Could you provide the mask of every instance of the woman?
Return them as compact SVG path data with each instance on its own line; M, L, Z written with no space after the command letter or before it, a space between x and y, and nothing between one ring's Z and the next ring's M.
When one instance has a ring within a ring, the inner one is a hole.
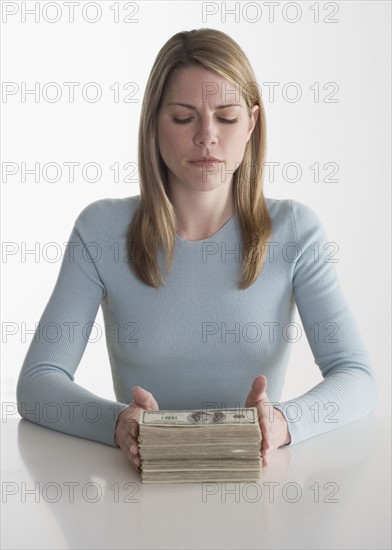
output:
M77 218L53 293L40 320L41 328L52 322L73 328L72 339L32 339L17 385L18 409L23 417L63 432L120 447L136 470L141 471L137 445L140 410L224 408L258 406L264 467L278 447L295 443L344 425L370 413L375 408L377 391L373 371L361 335L339 284L324 229L313 209L295 200L265 199L262 184L266 145L266 125L260 90L248 60L238 44L223 32L206 28L174 34L158 53L148 81L142 107L139 135L140 196L117 199L102 199L89 204ZM105 318L106 338L117 402L103 399L72 382L85 346L100 304ZM294 401L279 402L290 352L290 343L295 342L295 305L297 305L306 335L324 380Z

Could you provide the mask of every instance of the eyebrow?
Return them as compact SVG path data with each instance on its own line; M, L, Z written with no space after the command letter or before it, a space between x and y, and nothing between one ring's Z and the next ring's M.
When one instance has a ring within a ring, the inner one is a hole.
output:
M169 103L166 105L170 106L175 105L179 105L192 110L196 110L196 107L192 105L183 103L175 102L177 103ZM216 110L230 107L237 106L242 108L242 105L238 104L221 104L216 107Z

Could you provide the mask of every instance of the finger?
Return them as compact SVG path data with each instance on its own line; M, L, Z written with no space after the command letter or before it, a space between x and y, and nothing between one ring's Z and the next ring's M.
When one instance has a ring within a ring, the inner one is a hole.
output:
M139 423L133 419L129 424L128 423L127 429L133 438L137 439L139 435Z
M122 439L126 442L129 437L131 437L137 440L139 435L139 424L135 419L130 416L124 416L121 420L117 430L117 435L118 439ZM133 414L132 412L129 414Z
M128 451L127 456L127 458L129 462L133 469L139 472L140 472L141 464L140 456L135 456L130 453L130 451Z
M266 455L269 451L273 445L272 439L273 435L271 429L271 425L268 413L262 412L259 418L259 422L261 430L261 451L262 457Z
M133 467L139 467L141 462L141 460L138 447L137 442L134 441L130 441L131 445L129 445L123 441L121 441L120 445L121 449L124 453L126 455L127 459Z
M250 392L249 392L246 400L245 407L249 407L254 406L261 401L266 399L267 395L266 393L267 381L266 376L260 375L255 378L252 384Z
M138 442L137 438L132 437L132 435L128 433L124 439L124 443L127 448L130 449L131 449L132 446L138 446ZM135 454L134 452L133 454Z
M132 390L132 398L134 402L145 410L159 410L158 404L153 396L150 392L139 386L135 386Z
M140 459L136 458L135 458L133 466L135 470L139 473L141 472L141 464Z
M270 451L269 451L262 456L262 467L264 467L268 465L271 461L271 458L275 455L276 451L276 448L275 448Z
M266 391L265 392L267 383L265 376L259 376L254 379L252 386L246 400L245 407L254 407L258 410L258 415L259 421L261 416L265 416L266 411L267 413L266 407L262 407L263 403L268 401L268 397Z
M270 437L262 442L262 451L261 449L262 458L266 460L264 461L269 461L272 456L274 455L278 448L275 439L271 434Z
M136 444L132 444L130 447L130 451L133 456L135 457L139 455L139 449L137 445Z
M256 406L261 434L261 440L264 445L269 439L271 435L271 424L269 416L269 403L267 402L265 403L263 402L256 405Z
M248 396L247 403L248 406L255 406L258 412L259 423L261 431L263 446L264 449L268 449L271 436L273 436L273 428L272 424L273 418L271 418L271 406L266 390L267 382L266 377L259 375L253 382L251 391Z
M133 436L130 431L130 426L125 423L123 427L120 431L118 439L119 444L122 451L126 456L128 461L134 470L140 473L141 471L141 460L139 452L138 443L138 439ZM132 423L136 425L138 423L134 422Z
M138 443L139 430L139 426L138 422L133 419L125 417L123 421L120 425L118 429L118 440L120 441L122 440L128 447L132 444L131 441Z

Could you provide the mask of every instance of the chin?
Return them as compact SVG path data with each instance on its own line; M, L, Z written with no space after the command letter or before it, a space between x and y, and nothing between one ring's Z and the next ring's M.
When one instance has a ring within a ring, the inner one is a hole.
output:
M198 182L192 182L190 185L191 188L195 190L202 191L211 191L216 189L225 184L219 181L210 181L202 182L204 181L200 181Z

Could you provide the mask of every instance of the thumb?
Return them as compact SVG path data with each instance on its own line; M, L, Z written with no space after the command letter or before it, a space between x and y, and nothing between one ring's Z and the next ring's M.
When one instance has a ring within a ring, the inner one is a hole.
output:
M152 394L143 388L139 386L135 386L132 390L132 400L135 404L139 406L145 410L153 410L151 411L159 410L158 404Z
M268 397L266 393L267 381L265 376L260 375L255 378L252 384L251 390L248 394L245 405L245 407L254 407L259 402L263 400L268 400Z

